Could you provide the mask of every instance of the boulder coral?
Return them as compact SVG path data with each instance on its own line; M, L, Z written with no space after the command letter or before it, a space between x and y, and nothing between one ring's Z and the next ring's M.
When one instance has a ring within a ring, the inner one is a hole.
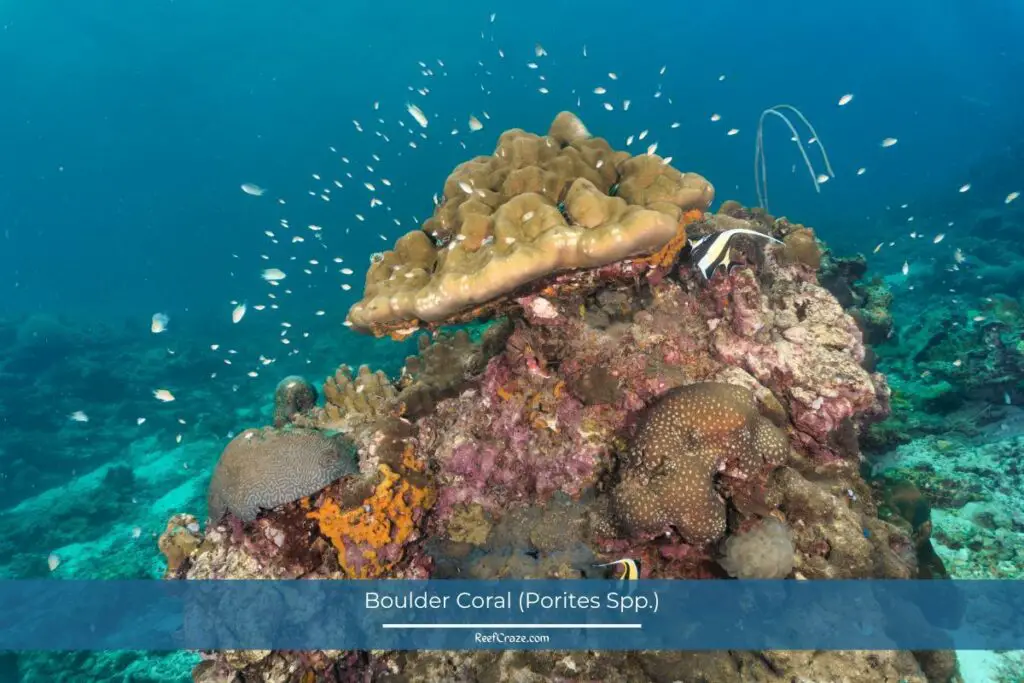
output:
M474 159L458 166L444 184L444 200L422 229L408 233L368 269L364 297L350 309L348 319L357 330L406 334L421 322L438 323L513 293L518 289L561 271L592 268L657 251L675 236L683 210L706 209L715 196L712 186L698 174L683 174L654 157L631 158L624 152L613 152L605 140L563 132L585 130L574 116L563 111L543 138L517 129L504 132L493 155ZM608 196L618 180L619 196Z

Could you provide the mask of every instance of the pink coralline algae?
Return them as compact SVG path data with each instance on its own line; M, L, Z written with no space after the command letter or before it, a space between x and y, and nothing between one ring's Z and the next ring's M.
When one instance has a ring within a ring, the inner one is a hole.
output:
M743 368L785 403L792 421L796 440L810 452L819 455L839 455L829 442L829 436L850 420L879 419L888 413L888 389L883 375L870 373L862 367L865 351L861 333L854 320L825 289L802 278L798 267L777 265L773 281L764 287L749 269L715 280L707 294L719 302L729 301L718 306L719 318L713 322L713 353L723 363Z
M421 435L427 438L434 455L439 483L438 515L447 518L454 506L478 503L487 511L496 513L514 503L543 502L558 490L574 496L595 482L599 463L610 455L608 445L587 438L587 424L593 412L567 393L561 380L529 371L514 375L503 358L490 361L478 389L440 403L435 414L422 422Z

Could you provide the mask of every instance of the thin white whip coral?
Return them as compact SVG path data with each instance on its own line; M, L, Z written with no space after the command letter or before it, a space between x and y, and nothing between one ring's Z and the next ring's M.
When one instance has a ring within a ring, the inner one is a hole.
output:
M811 162L799 135L789 118L782 110L787 110L797 116L809 130L811 134L811 140L819 147L829 177L835 177L825 149L817 133L812 125L808 120L797 108L787 104L779 104L768 108L761 113L758 125L755 146L754 170L755 184L759 205L767 210L768 195L766 167L766 159L764 149L763 130L766 117L770 114L779 118L787 125L802 156L815 188L816 192L820 192L820 185L817 174Z

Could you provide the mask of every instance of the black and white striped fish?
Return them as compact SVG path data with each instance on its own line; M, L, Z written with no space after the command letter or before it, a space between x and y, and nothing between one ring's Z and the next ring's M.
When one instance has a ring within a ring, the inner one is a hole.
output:
M627 558L623 558L607 563L593 565L596 567L616 567L619 572L617 578L621 581L635 581L639 579L640 573L640 564L638 560Z
M690 260L702 273L706 279L710 279L718 267L723 265L727 267L731 262L731 256L730 243L735 235L744 234L758 237L782 244L780 240L763 233L747 229L736 228L709 234L697 240L690 240Z

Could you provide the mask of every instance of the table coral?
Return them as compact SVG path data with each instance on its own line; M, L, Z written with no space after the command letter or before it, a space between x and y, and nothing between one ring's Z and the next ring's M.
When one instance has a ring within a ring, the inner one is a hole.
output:
M327 497L307 516L316 520L323 535L329 538L338 552L338 562L348 578L379 578L402 558L403 547L413 533L417 522L434 502L435 495L431 486L419 486L398 474L383 463L380 467L381 480L370 497L357 507L345 509L333 498Z
M542 137L516 130L504 132L492 157L478 157L457 167L445 184L444 201L423 229L406 234L368 270L364 298L350 309L348 319L355 328L382 333L413 327L421 321L439 322L465 310L499 299L523 286L560 271L596 267L659 250L677 234L677 224L684 210L705 210L713 198L713 186L697 174L683 174L652 157L629 158L627 153L613 152L604 140L581 136L582 125L568 125L563 112L548 136ZM611 186L621 179L619 197L608 196ZM566 138L565 128L578 131Z
M707 382L685 386L668 393L647 410L621 463L621 478L612 492L612 513L623 532L631 534L656 534L674 527L690 544L703 545L717 540L726 529L726 505L714 488L714 476L725 467L744 478L753 478L784 460L789 449L785 436L758 412L751 393L744 388L727 384Z
M268 430L249 429L236 436L223 451L214 470L208 491L208 510L211 521L219 521L227 511L244 521L252 521L261 510L271 509L312 494L345 475L355 471L354 450L344 437L330 437L316 430L304 429Z

